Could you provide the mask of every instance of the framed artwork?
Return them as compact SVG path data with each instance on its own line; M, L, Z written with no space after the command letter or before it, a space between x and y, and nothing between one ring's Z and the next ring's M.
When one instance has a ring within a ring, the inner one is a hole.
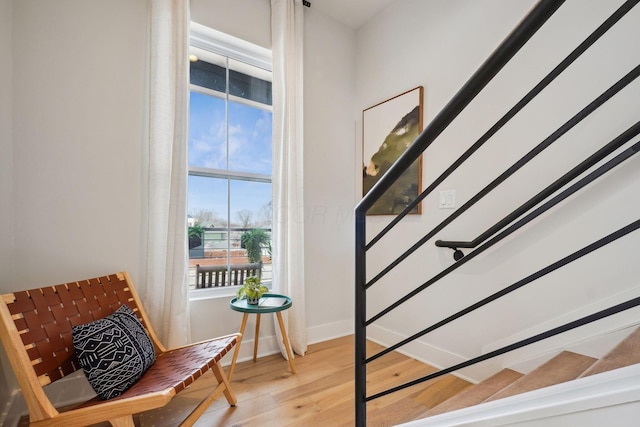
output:
M417 137L423 128L423 87L419 86L364 110L362 122L363 150L363 197L370 190L405 150ZM368 215L397 215L407 207L421 193L422 169L422 156L420 156L368 211ZM409 213L416 214L421 214L421 202Z

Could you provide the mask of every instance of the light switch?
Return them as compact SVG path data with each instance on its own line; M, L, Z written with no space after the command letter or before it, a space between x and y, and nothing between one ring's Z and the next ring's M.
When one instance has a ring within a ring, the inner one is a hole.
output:
M439 194L439 209L454 209L456 206L456 194L455 190L442 190Z

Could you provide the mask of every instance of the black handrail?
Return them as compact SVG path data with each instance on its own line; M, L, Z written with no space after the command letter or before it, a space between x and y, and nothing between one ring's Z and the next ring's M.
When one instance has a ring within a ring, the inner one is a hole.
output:
M635 136L640 133L640 122L638 122L622 134L565 174L553 183L537 194L471 241L452 241L436 240L435 245L439 247L446 247L454 249L465 248L475 248L519 217L568 183L572 181L591 167L599 162L619 148Z
M450 316L439 322L424 329L368 358L367 363L398 349L403 346L461 317L522 287L541 277L550 273L592 252L622 236L615 233L583 248L513 284ZM631 146L567 189L536 211L532 216L538 216L568 197L640 152L640 141ZM523 220L520 225L524 225L528 220Z
M441 279L493 246L568 197L612 168L615 162L611 161L568 188L542 205L508 227L475 250L466 256L434 276L430 279L393 303L366 321L367 326L371 324L383 316L418 294ZM630 134L638 131L638 123L628 131L622 134L619 138L631 138ZM637 143L627 151L626 155L630 156L636 153L638 149ZM617 160L625 160L627 158L621 157Z

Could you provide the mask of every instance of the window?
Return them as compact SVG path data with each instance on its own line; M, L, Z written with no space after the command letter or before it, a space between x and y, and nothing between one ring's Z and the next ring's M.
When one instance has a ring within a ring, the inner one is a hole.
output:
M200 293L203 279L205 288L230 289L249 274L254 274L257 263L263 283L270 287L271 282L272 168L272 151L271 60L269 51L192 23L190 81L188 209L190 288ZM207 275L198 277L197 270L208 270Z

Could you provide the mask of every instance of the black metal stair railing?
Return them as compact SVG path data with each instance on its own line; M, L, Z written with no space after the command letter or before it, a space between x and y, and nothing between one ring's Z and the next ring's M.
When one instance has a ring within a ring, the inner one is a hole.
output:
M636 221L633 228L623 233L615 233L564 258L514 284L503 289L427 328L393 345L366 359L368 363L457 319L510 293L541 277L550 273L606 245L640 227L640 221ZM640 152L640 141L633 145L580 180L519 220L472 253L462 261L453 265L445 271L449 272L470 260L545 212L568 197ZM633 127L640 133L640 121ZM424 284L429 286L437 281L432 279ZM374 321L373 317L367 321L368 325ZM616 236L612 240L611 236Z
M611 316L636 307L640 306L640 297L636 297L589 315L517 342L500 348L452 366L414 380L404 384L365 398L369 401L447 374L490 359L506 353L560 334ZM640 228L640 219L615 233L617 234L627 234Z
M613 85L566 122L495 179L429 232L415 244L398 257L366 284L367 289L401 262L448 225L515 173L558 140L565 134L595 111L606 102L640 76L640 65L638 65ZM461 247L475 247L473 246L465 246L462 242L458 247L438 240L435 245L454 248ZM479 237L485 240L489 236L485 235ZM497 224L493 229L501 224Z
M436 240L435 245L439 247L447 247L457 251L461 248L474 248L488 239L514 220L518 218L533 207L548 197L560 188L573 180L578 176L589 168L596 164L619 148L640 132L640 122L638 122L617 138L599 150L587 159L540 192L475 238L470 241L450 241ZM636 75L640 74L640 65L633 71L636 71ZM461 255L456 260L462 259Z
M445 276L525 225L576 192L623 163L640 151L640 142L634 143L604 163L600 164L640 134L640 122L635 124L567 172L555 182L544 189L471 241L437 241L435 245L454 249L457 262L440 272L406 295L368 319L366 313L366 293L368 289L434 236L567 132L640 76L640 64L588 105L429 232L367 282L366 254L376 244L439 185L455 171L499 130L637 4L640 0L628 0L621 6L501 118L380 232L366 243L366 212L420 155L425 151L474 98L496 75L562 4L563 1L541 0L493 53L362 200L355 209L355 265L356 271L355 344L356 426L366 426L366 402L474 364L640 305L640 298L636 298L464 362L371 396L366 396L366 364L437 329L617 240L640 228L640 219L475 303L370 357L366 357L366 328L381 317L395 309ZM476 248L465 256L460 256L459 248Z

